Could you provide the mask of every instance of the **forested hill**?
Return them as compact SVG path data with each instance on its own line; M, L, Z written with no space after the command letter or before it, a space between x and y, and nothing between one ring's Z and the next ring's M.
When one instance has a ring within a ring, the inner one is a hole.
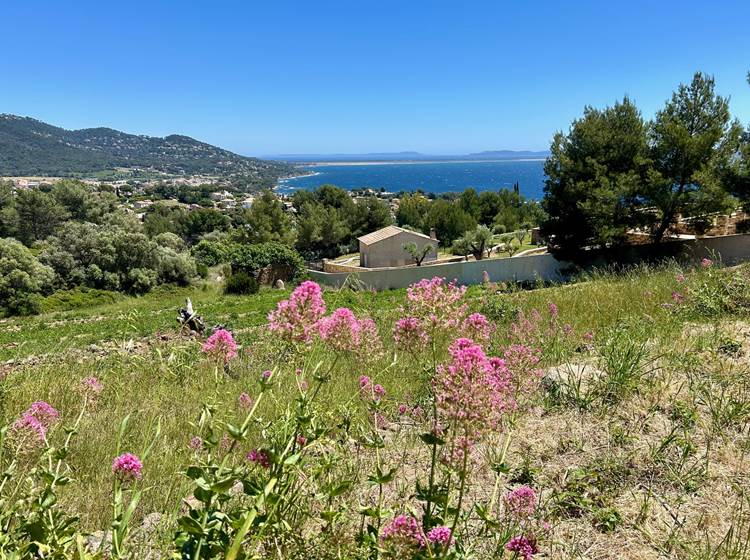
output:
M5 114L0 114L0 176L48 175L61 176L90 173L117 168L137 168L175 174L200 174L226 176L244 176L258 180L250 182L274 182L278 177L292 173L293 169L286 164L241 156L186 136L172 135L163 138L129 134L108 128L96 128L77 130L68 130L53 126L31 118Z

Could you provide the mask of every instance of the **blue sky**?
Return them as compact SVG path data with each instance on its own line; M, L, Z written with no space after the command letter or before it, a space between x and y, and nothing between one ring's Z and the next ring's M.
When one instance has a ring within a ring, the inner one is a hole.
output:
M4 0L0 5L3 44L0 59L0 112L28 115L67 128L109 126L129 132L157 135L181 133L249 155L417 150L426 153L462 153L491 149L547 149L552 134L580 115L585 105L604 106L628 94L649 118L680 82L688 81L696 69L715 75L719 93L731 97L731 110L744 124L750 123L750 90L744 78L750 67L750 4L747 0L704 2L680 1L516 2L364 1L332 2L131 1L111 2Z

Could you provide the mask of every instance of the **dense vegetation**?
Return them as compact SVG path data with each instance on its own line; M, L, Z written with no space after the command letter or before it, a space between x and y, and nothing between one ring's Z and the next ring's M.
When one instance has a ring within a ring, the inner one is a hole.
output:
M294 169L286 164L246 157L197 141L187 136L173 135L161 138L129 134L107 128L98 128L69 131L26 117L3 114L0 118L0 176L18 176L39 175L66 176L86 174L117 168L138 168L176 175L200 174L236 178L248 188L267 188L274 185L279 177L294 174Z
M489 283L465 291L440 281L426 281L406 292L319 292L307 283L291 294L267 289L251 297L221 296L212 286L154 294L93 309L15 320L0 332L0 358L15 360L4 366L0 468L6 483L0 486L0 552L31 558L42 548L50 558L306 558L358 560L375 559L582 557L638 558L744 558L748 550L747 441L748 407L746 323L750 302L749 269L723 270L707 261L695 271L672 265L658 270L636 269L622 275L598 274L571 286L522 292ZM225 324L229 330L201 339L176 329L173 310L188 296L210 324Z
M697 72L690 84L680 86L652 121L646 122L633 102L627 98L603 110L587 107L582 118L574 121L568 133L558 133L552 142L551 155L544 166L547 178L543 205L547 215L542 230L552 241L553 248L569 257L581 257L581 249L610 247L623 243L630 231L648 232L655 242L660 242L680 218L689 221L696 232L706 231L715 213L726 213L748 199L750 175L750 132L744 134L740 123L731 120L728 101L715 93L714 79Z

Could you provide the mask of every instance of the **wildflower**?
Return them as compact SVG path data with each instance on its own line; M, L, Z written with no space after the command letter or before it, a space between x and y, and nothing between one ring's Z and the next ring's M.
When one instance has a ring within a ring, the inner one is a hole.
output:
M549 312L550 316L554 319L558 316L558 306L554 303L550 303L549 306Z
M365 375L361 375L359 378L359 382L360 388L361 389L369 388L371 381L369 377Z
M307 381L305 380L301 380L299 384L299 388L301 392L305 392L308 390L309 386Z
M289 341L300 341L306 343L312 342L318 321L325 315L326 308L322 296L321 288L316 282L306 281L295 289L288 300L283 300L277 304L277 308L268 314L269 329Z
M262 372L261 377L263 381L268 381L272 376L272 371L270 370L266 370Z
M238 398L238 403L241 408L248 410L252 408L253 404L253 400L248 393L242 392Z
M307 443L307 438L303 435L298 435L296 439L297 444L301 447L304 447Z
M570 336L573 332L573 327L569 323L565 323L567 324L564 324L562 329L565 336Z
M85 377L81 382L81 391L85 397L90 400L94 400L103 391L103 386L97 378L93 376Z
M686 278L684 274L682 273L678 273L676 276L676 280L678 283L682 283L685 282Z
M488 285L490 282L490 278L489 274L486 270L484 271L483 272L483 277L482 281L484 285Z
M199 436L195 436L191 438L191 439L188 446L190 450L197 451L202 450L203 444L202 440Z
M418 350L424 348L429 342L429 337L419 320L415 317L404 317L397 321L393 331L394 342L399 346L413 350Z
M462 327L463 332L466 337L484 344L488 343L495 329L493 324L483 315L480 313L473 313L466 318L463 322Z
M680 304L684 302L684 296L680 293L676 291L673 291L671 295L672 300L677 304Z
M532 517L536 510L537 500L537 496L534 490L530 487L525 485L508 492L504 497L504 501L507 512L519 521Z
M361 327L359 322L352 311L347 308L337 308L329 317L325 317L320 320L318 324L318 330L320 337L336 350L343 351L353 351L358 347L361 339Z
M454 426L457 434L461 436L461 445L464 451L468 451L473 445L474 441L489 432L498 430L504 413L513 408L510 380L510 374L503 360L498 358L487 358L480 346L469 339L459 338L449 348L452 362L438 367L432 383L441 424Z
M113 473L123 482L131 481L141 479L143 466L139 458L135 455L131 453L124 453L114 459L112 466Z
M202 346L202 351L207 354L221 360L226 365L237 356L237 345L233 338L232 334L228 331L224 329L219 329L210 336Z
M44 444L46 437L47 429L41 421L31 414L25 412L19 418L15 420L10 429L12 435L18 442L20 447L32 448Z
M258 465L263 468L266 469L270 468L270 458L267 452L259 449L255 449L250 451L247 455L247 460Z
M418 522L414 517L401 514L397 516L387 525L383 529L380 537L381 545L392 558L410 558L419 550L425 546L425 540L422 531Z
M713 261L712 260L707 258L703 258L701 261L701 267L704 268L708 268L712 266L713 265Z
M398 415L403 416L407 414L409 410L409 407L405 404L400 404L398 407Z
M59 418L59 412L45 401L36 401L14 421L10 428L12 438L17 441L19 448L35 448L45 443L47 434L50 428L56 423Z
M427 534L427 539L433 546L445 548L449 547L453 541L451 529L444 526L438 526L431 529Z
M466 290L465 286L457 286L455 281L446 283L444 278L435 277L431 279L424 279L412 285L407 288L407 308L409 315L417 317L425 321L425 326L432 328L451 329L459 326L466 311L466 305L460 303L464 296Z
M51 424L55 423L59 417L59 412L45 401L37 401L32 403L25 413L37 418L45 428L49 428Z
M515 536L507 543L505 548L509 551L514 552L520 556L524 560L531 560L538 551L537 545L535 539L532 537L528 537L521 535L523 536Z
M381 384L375 384L373 387L373 399L376 401L380 401L386 395L386 391L385 390Z
M591 331L587 331L587 332L583 334L583 337L584 341L589 342L589 343L593 341L594 337L594 333Z

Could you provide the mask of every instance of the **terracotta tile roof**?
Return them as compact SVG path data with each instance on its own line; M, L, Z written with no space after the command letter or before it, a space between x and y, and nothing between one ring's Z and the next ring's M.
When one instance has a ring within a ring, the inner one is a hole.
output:
M409 230L396 226L391 225L357 238L361 242L366 245L372 244L402 233L406 233L427 239L431 239L429 236L421 233Z

